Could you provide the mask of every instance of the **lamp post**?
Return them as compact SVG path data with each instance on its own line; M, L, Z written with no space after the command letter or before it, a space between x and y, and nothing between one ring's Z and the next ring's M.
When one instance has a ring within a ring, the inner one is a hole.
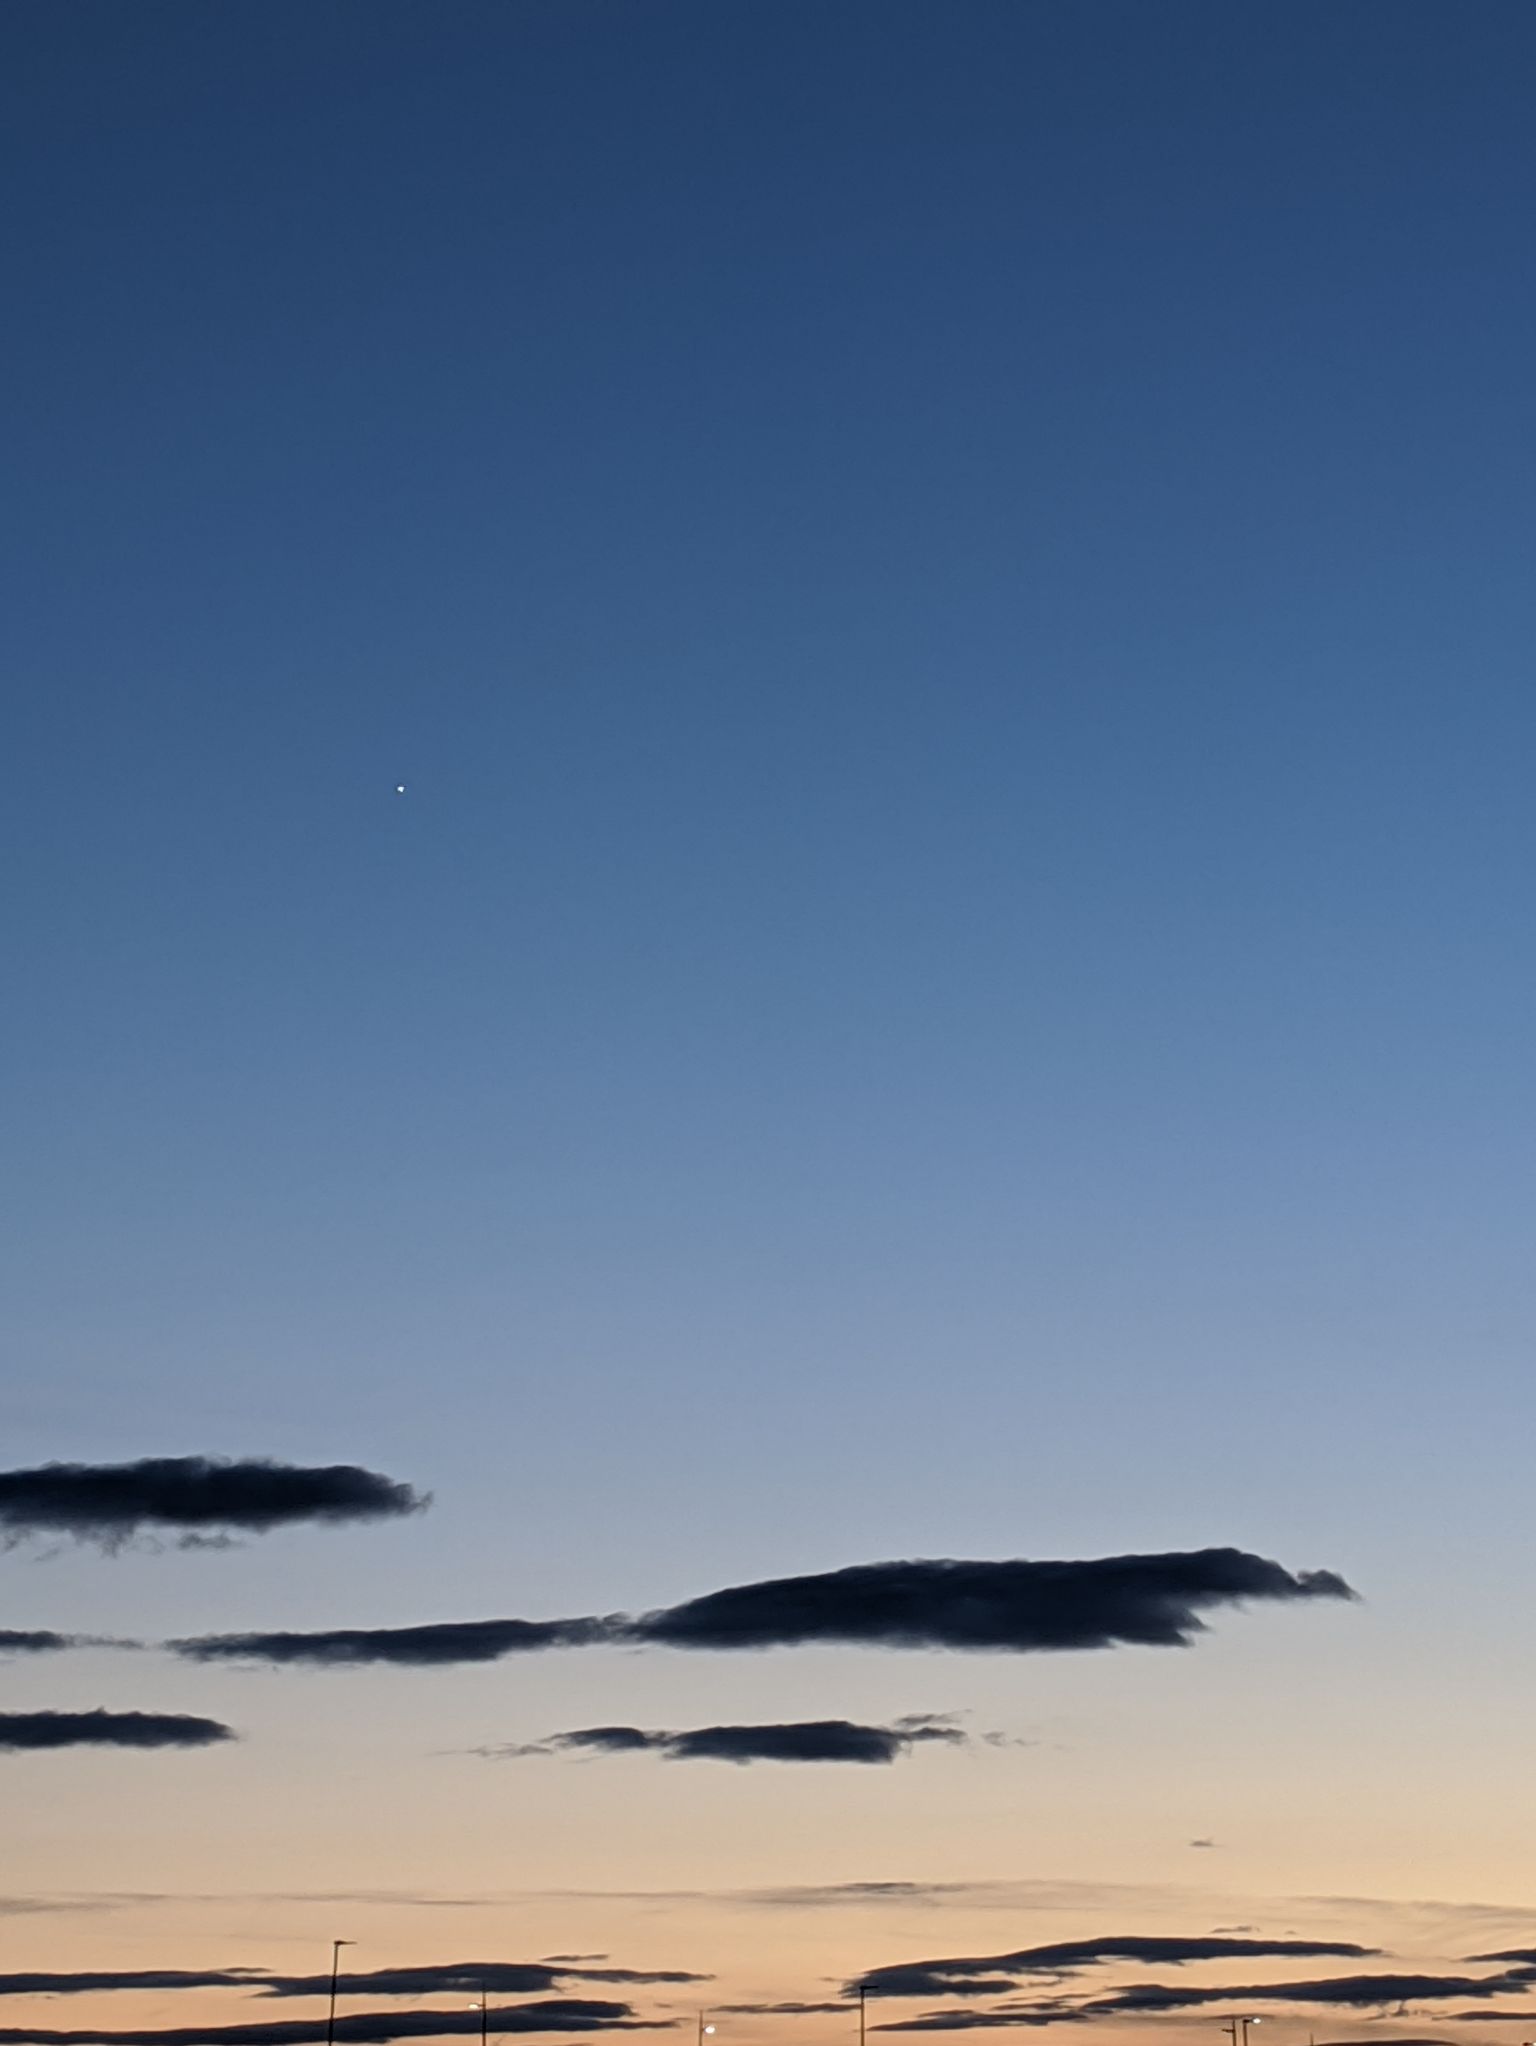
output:
M867 2015L866 2007L867 2001L867 1985L861 1981L858 1988L859 2042L859 2046L865 2046Z
M356 1944L352 1940L336 1939L332 1942L333 1952L330 1983L327 2031L327 2046L334 2046L334 2039L339 1963L339 1954L342 1947Z
M701 2010L698 2015L698 2046L704 2046L704 2042L707 2037L715 2033L717 2027L712 2023L706 2022L706 2013Z
M1248 2027L1264 2022L1261 2016L1239 2016L1224 2022L1221 2028L1232 2039L1232 2046L1249 2046Z

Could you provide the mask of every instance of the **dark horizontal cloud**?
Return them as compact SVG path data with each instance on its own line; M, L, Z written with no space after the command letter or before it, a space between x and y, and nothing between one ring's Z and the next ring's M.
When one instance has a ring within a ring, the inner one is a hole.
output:
M0 1713L0 1750L41 1750L83 1745L104 1745L142 1749L210 1745L235 1739L233 1729L217 1721L188 1715L94 1709L87 1711L43 1711Z
M1013 1978L1071 1972L1113 1960L1175 1965L1214 1960L1286 1956L1300 1958L1364 1958L1377 1951L1349 1942L1219 1936L1180 1937L1112 1935L1039 1945L998 1955L952 1957L883 1966L849 1983L845 1993L890 1996L988 1995L1005 1993L1018 1985Z
M1067 2006L1040 2006L1029 2010L1011 2011L968 2009L944 2009L901 2020L883 2022L872 2029L882 2032L939 2032L1045 2026L1060 2023L1082 2022L1082 2015L1077 2009Z
M1504 1994L1511 1985L1502 1977L1485 1979L1399 1974L1382 1974L1275 1983L1215 1986L1141 1984L1075 2003L1054 1997L989 2009L941 2009L877 2026L880 2031L929 2032L1040 2026L1152 2015L1214 2005L1261 2005L1278 2003L1377 2010L1463 1997L1481 1998ZM1454 2022L1494 2015L1529 2023L1530 2012L1457 2013ZM965 1993L965 1985L930 1981L928 1993Z
M842 1719L747 1725L720 1725L681 1731L649 1730L628 1726L602 1726L561 1732L529 1745L477 1751L495 1757L513 1757L557 1753L609 1754L649 1751L670 1760L721 1760L739 1764L762 1762L889 1764L919 1743L965 1744L966 1735L946 1717L913 1714L889 1725L860 1724Z
M0 1995L42 1994L61 1995L128 1990L164 1991L213 1987L248 1988L255 1986L264 1971L247 1968L200 1970L177 1969L55 1972L39 1971L0 1974Z
M323 2012L312 2019L214 2025L142 2028L85 2027L71 2030L34 2027L0 2028L0 2046L317 2046L329 2036L326 2016ZM484 2019L489 2033L554 2034L663 2028L660 2022L636 2019L630 2006L621 2002L557 1998L488 2009ZM478 2034L483 2020L479 2008L447 2008L338 2014L334 2023L334 2038L344 2046L373 2046L396 2039Z
M592 1620L536 1622L507 1619L472 1622L451 1622L392 1628L324 1630L309 1632L256 1632L205 1636L174 1640L166 1645L178 1654L197 1660L352 1666L383 1664L424 1667L493 1661L512 1654L579 1645L602 1638L602 1623Z
M1474 1962L1493 1963L1497 1962L1510 1963L1520 1963L1536 1966L1536 1948L1517 1948L1473 1955L1468 1958Z
M1327 1571L1293 1574L1272 1561L1229 1548L1078 1561L977 1561L925 1560L879 1563L728 1588L631 1622L630 1638L686 1648L750 1648L821 1642L1016 1652L1100 1648L1118 1644L1184 1645L1203 1627L1202 1610L1259 1599L1289 1601L1354 1596L1343 1579Z
M265 1459L232 1460L192 1456L111 1465L55 1464L0 1472L0 1530L12 1537L58 1533L111 1546L153 1529L169 1529L203 1538L207 1530L259 1533L297 1522L345 1522L402 1515L422 1509L429 1501L407 1485L353 1465L301 1467Z
M565 1981L641 1984L688 1984L712 1978L683 1970L647 1970L573 1965L553 1959L529 1963L480 1960L342 1973L336 1980L339 1992L349 1996L423 1996L447 1990L480 1990L502 1995L543 1994ZM126 1990L239 1989L278 1999L329 1995L331 1972L281 1976L263 1968L238 1967L205 1970L33 1971L0 1975L0 1995L21 1994L65 1995Z
M318 1664L393 1662L419 1665L491 1660L514 1652L605 1643L728 1650L819 1643L1023 1652L1103 1648L1124 1644L1186 1646L1204 1627L1202 1612L1220 1605L1355 1597L1343 1579L1329 1571L1291 1573L1277 1563L1231 1548L1077 1561L891 1561L732 1587L637 1617L617 1615L546 1621L508 1619L411 1627L202 1636L169 1643L176 1652L195 1658Z
M1096 2017L1191 2008L1216 2003L1276 2002L1380 2008L1461 1997L1479 1999L1507 1993L1516 1986L1506 1977L1475 1978L1390 1973L1251 1985L1198 1987L1151 1984L1134 1985L1076 2007L1086 2015Z
M563 1980L627 1984L688 1984L712 1978L681 1970L641 1970L610 1967L599 1968L547 1962L500 1962L471 1960L457 1963L405 1966L340 1974L337 1985L342 1994L357 1996L424 1996L452 1988L471 1988L504 1995L535 1994L547 1991ZM297 1997L328 1994L331 1981L329 1970L318 1974L270 1977L252 1985L269 1997Z

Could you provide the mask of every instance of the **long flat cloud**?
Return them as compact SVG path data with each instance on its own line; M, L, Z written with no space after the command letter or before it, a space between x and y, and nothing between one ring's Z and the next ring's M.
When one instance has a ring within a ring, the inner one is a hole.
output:
M499 1620L412 1627L200 1636L170 1642L173 1651L193 1658L329 1665L388 1661L418 1666L484 1660L527 1650L603 1643L725 1650L827 1643L904 1648L1030 1652L1099 1649L1122 1645L1184 1646L1205 1629L1202 1613L1221 1606L1354 1598L1350 1585L1330 1571L1292 1573L1274 1561L1227 1548L1077 1561L894 1561L731 1587L642 1615L545 1621Z
M710 1980L708 1976L680 1970L649 1970L573 1965L554 1962L498 1962L470 1960L456 1963L407 1966L341 1974L337 1989L345 1995L405 1997L430 1994L450 1988L471 1988L499 1994L531 1994L545 1991L566 1980L623 1984L686 1984ZM322 1974L271 1977L250 1985L267 1997L315 1996L328 1993L331 1979L328 1971Z
M209 1531L260 1533L298 1522L340 1523L397 1516L420 1510L429 1502L408 1485L352 1465L301 1467L266 1459L231 1460L189 1455L114 1465L56 1464L0 1472L0 1533L13 1538L58 1533L111 1546L158 1528L197 1537Z
M1463 1997L1476 1999L1506 1994L1520 1986L1504 1976L1477 1978L1388 1973L1253 1985L1204 1987L1154 1984L1133 1985L1078 2007L1094 2017L1192 2008L1212 2003L1261 2002L1342 2005L1371 2008Z
M514 1962L472 1960L455 1963L405 1966L341 1973L336 1988L345 1996L418 1997L457 1988L503 1995L540 1995L567 1981L637 1984L688 1984L712 1979L689 1971L583 1966L556 1961ZM167 1991L229 1988L277 1999L327 1996L331 1986L331 1972L282 1976L263 1968L235 1967L203 1970L31 1971L0 1974L0 1996L16 1994L64 1995L139 1990Z
M948 2009L925 2013L915 2017L884 2022L871 2028L879 2032L936 2032L1043 2027L1052 2024L1085 2022L1084 2014L1075 2007L1063 2006L1017 2011L966 2009Z
M1328 1571L1292 1574L1279 1564L1234 1549L1209 1549L1196 1552L1125 1556L1085 1561L980 1561L924 1560L880 1563L729 1588L633 1621L630 1638L682 1647L747 1648L822 1642L925 1648L991 1649L1017 1652L1099 1648L1122 1644L1184 1646L1202 1627L1201 1610L1253 1600L1345 1599L1354 1595L1343 1579Z
M943 2009L875 2026L881 2032L937 2032L1046 2026L1154 2015L1214 2005L1295 2004L1377 2010L1448 1999L1496 1997L1515 1987L1505 1977L1474 1978L1393 1973L1257 1984L1211 1986L1143 1984L1071 2004L1058 1997L990 2009ZM1529 2013L1503 2012L1485 2014L1528 2021ZM1486 2015L1476 2011L1455 2014L1458 2023Z
M871 1970L848 1984L844 1993L892 1997L1002 1994L1016 1987L1016 1979L1039 1974L1062 1974L1116 1960L1175 1965L1234 1958L1366 1958L1377 1951L1350 1942L1217 1936L1183 1937L1108 1935L1035 1946L997 1955L949 1957L889 1965Z
M208 1746L236 1739L233 1729L215 1720L188 1715L95 1709L87 1711L37 1711L0 1714L0 1750L35 1751L85 1745L102 1745L138 1749Z
M887 2032L934 2032L1031 2027L1154 2015L1213 2005L1294 2004L1376 2010L1465 1997L1496 1997L1512 1987L1507 1979L1399 1974L1374 1974L1277 1983L1213 1986L1136 1985L1089 2000L1068 2003L1059 1997L989 2009L943 2009L900 2020L886 2021L874 2029ZM1485 2015L1528 2020L1529 2012L1465 2013L1454 2014L1458 2024Z
M552 1753L615 1754L649 1752L670 1760L715 1760L741 1764L759 1762L889 1764L919 1743L965 1744L967 1736L949 1720L931 1715L913 1715L888 1725L862 1724L841 1719L760 1724L724 1724L680 1731L648 1729L620 1725L592 1727L557 1733L537 1743L479 1751L488 1755L511 1758Z
M76 2029L29 2027L0 2028L0 2046L315 2046L329 2037L363 2046L396 2039L478 2034L483 2020L480 2010L460 2008L338 2014L331 2034L324 2013L310 2019L235 2024L145 2028L84 2027ZM608 2001L554 1998L523 2004L490 2008L485 2015L486 2030L493 2033L551 2034L664 2028L663 2022L637 2019L628 2004Z
M252 1988L259 1981L262 1971L245 1968L199 1970L165 1969L154 1970L32 1971L0 1974L0 1995L45 1994L75 1994L132 1990L169 1991L215 1987Z

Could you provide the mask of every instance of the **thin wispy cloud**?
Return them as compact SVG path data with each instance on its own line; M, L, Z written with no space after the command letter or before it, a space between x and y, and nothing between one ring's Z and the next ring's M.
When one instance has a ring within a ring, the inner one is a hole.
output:
M949 1716L911 1715L887 1725L858 1723L840 1719L760 1724L726 1724L679 1731L618 1725L569 1730L532 1743L483 1748L473 1751L495 1760L554 1755L608 1755L648 1753L673 1761L714 1760L742 1765L759 1762L888 1765L920 1744L966 1745L968 1737Z
M57 1653L86 1648L136 1648L142 1644L121 1638L57 1632L47 1629L0 1629L0 1655L24 1655Z
M1352 1587L1330 1570L1291 1572L1275 1562L1232 1548L1078 1561L984 1561L920 1560L859 1565L832 1572L749 1583L641 1615L531 1621L511 1619L392 1628L224 1634L177 1639L166 1645L192 1659L340 1665L386 1662L419 1666L488 1660L532 1650L606 1644L725 1650L830 1644L1021 1653L1145 1646L1188 1646L1205 1628L1204 1613L1222 1607L1355 1598Z
M189 1715L96 1709L87 1711L41 1711L0 1713L0 1750L35 1751L81 1746L109 1746L134 1749L204 1747L235 1740L234 1730L218 1721Z
M788 2001L714 2005L712 2009L723 2015L770 2016L847 2015L851 2007L847 2001L804 2002Z
M0 1471L0 1537L13 1541L44 1535L62 1535L111 1549L143 1534L168 1531L201 1545L233 1533L258 1534L300 1523L337 1524L402 1516L422 1510L430 1502L409 1485L352 1465L302 1467L267 1459L224 1459L190 1455L113 1465L64 1463Z

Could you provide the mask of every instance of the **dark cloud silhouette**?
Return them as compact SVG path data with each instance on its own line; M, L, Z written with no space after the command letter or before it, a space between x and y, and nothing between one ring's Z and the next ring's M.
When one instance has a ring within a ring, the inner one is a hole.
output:
M166 1529L206 1537L206 1531L264 1532L297 1522L335 1523L395 1516L418 1511L429 1502L408 1485L355 1466L300 1467L265 1459L231 1460L191 1456L143 1460L121 1465L56 1464L0 1472L0 1531L12 1538L58 1533L112 1547L145 1532Z
M1292 1956L1299 1958L1366 1958L1377 1951L1349 1942L1218 1936L1179 1937L1114 1935L1051 1943L991 1956L932 1959L877 1968L848 1983L845 1994L857 1994L861 1987L870 1996L1000 1995L1018 1986L1015 1979L1037 1974L1062 1974L1111 1961L1133 1961L1169 1965L1224 1959Z
M1477 1978L1402 1974L1383 1974L1249 1985L1207 1987L1137 1984L1077 2006L1085 2015L1097 2017L1182 2009L1215 2003L1258 2002L1342 2005L1377 2008L1459 1997L1482 1998L1508 1993L1515 1985L1506 1977Z
M1536 1966L1536 1948L1517 1948L1477 1954L1468 1957L1472 1962L1493 1963L1499 1962L1522 1963Z
M83 1745L105 1745L141 1749L211 1745L236 1739L233 1729L214 1720L186 1715L96 1709L87 1711L43 1711L0 1713L0 1750L41 1750Z
M548 1962L500 1962L471 1960L457 1963L394 1967L362 1972L345 1972L338 1977L338 1990L349 1996L425 1996L450 1988L484 1988L489 1993L508 1995L543 1993L565 1980L626 1984L686 1984L712 1979L689 1971L598 1968ZM298 1997L328 1994L331 1978L329 1972L295 1976L274 1976L250 1985L267 1997Z
M618 1615L537 1621L507 1619L394 1628L234 1634L186 1638L166 1644L177 1653L199 1659L338 1665L383 1662L426 1665L492 1660L510 1653L603 1643L729 1650L828 1642L895 1647L1030 1652L1140 1645L1185 1646L1204 1629L1203 1610L1257 1600L1351 1599L1356 1595L1340 1576L1328 1571L1292 1573L1273 1562L1233 1548L1079 1561L980 1561L924 1560L880 1563L732 1587L637 1617Z
M490 1662L512 1654L579 1645L603 1638L603 1623L593 1620L536 1622L508 1619L471 1622L451 1622L392 1628L327 1630L311 1632L256 1632L177 1639L165 1644L175 1653L195 1660L357 1666L382 1663L418 1667Z
M965 1744L966 1735L947 1718L931 1715L911 1715L889 1725L870 1725L841 1720L714 1726L682 1731L648 1730L626 1726L595 1727L558 1733L534 1744L476 1751L493 1756L510 1757L557 1753L605 1754L650 1751L670 1760L721 1760L739 1764L762 1762L889 1764L919 1743Z
M1083 2021L1081 2013L1071 2006L1050 2007L1041 2006L1033 2009L1016 2011L952 2009L929 2012L916 2017L879 2023L871 2029L881 2032L941 2032L980 2029L1035 2027Z
M327 2018L322 2012L313 2018L247 2023L141 2028L86 2027L71 2029L14 2026L0 2029L0 2046L317 2046L328 2038ZM636 2019L630 2006L619 2002L558 1998L491 2008L485 2014L486 2031L497 2034L556 2034L665 2028L664 2022ZM432 2037L479 2033L483 2019L478 2008L447 2008L337 2014L333 2037L344 2046L371 2046L401 2038Z
M879 1563L734 1587L644 1616L628 1627L631 1639L695 1648L752 1648L818 1642L1022 1652L1098 1648L1119 1644L1184 1645L1202 1629L1201 1610L1253 1600L1347 1599L1355 1595L1341 1577L1327 1571L1293 1574L1271 1561L1230 1548L1078 1561L979 1561L927 1560Z
M1401 1974L1382 1974L1275 1983L1215 1986L1140 1984L1083 2001L1067 2002L1057 1996L990 2009L942 2009L877 2025L877 2031L919 2032L1040 2026L1159 2014L1213 2005L1259 2005L1281 2003L1379 2010L1460 1997L1488 1997L1506 1993L1511 1985L1503 1976L1485 1979ZM1455 2023L1487 2016L1529 2022L1530 2012L1478 2012L1456 2013ZM966 1994L965 1983L929 1979L926 1993Z
M341 1973L336 1983L343 1996L417 1997L457 1988L506 1995L543 1994L565 1980L634 1984L691 1984L712 1978L687 1971L578 1966L551 1960L529 1963L474 1961ZM331 1984L330 1971L303 1975L277 1975L264 1968L235 1967L198 1971L177 1969L55 1972L35 1971L0 1975L0 1994L38 1994L61 1995L140 1989L162 1991L217 1987L243 1990L274 1999L328 1996Z
M60 1995L127 1990L165 1991L214 1987L251 1988L258 1985L264 1970L237 1968L196 1971L179 1969L56 1972L38 1971L0 1974L0 1995L42 1994Z
M0 1654L15 1653L23 1654L61 1652L90 1644L89 1637L62 1634L51 1630L28 1630L0 1629Z

